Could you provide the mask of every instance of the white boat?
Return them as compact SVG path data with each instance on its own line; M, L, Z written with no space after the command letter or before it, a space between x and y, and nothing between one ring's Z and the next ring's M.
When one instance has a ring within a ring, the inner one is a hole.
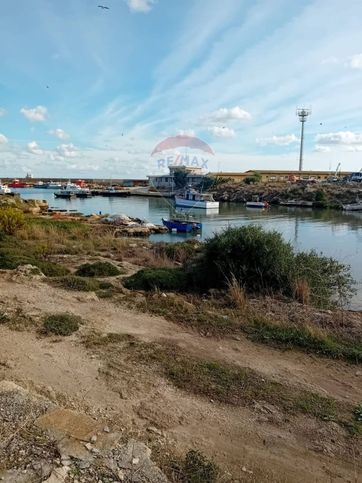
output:
M46 183L44 187L48 189L61 189L62 187L63 186L59 183L51 181L47 182L49 183Z
M0 179L0 195L9 194L13 193L12 192L9 187L5 184L2 184L2 182Z
M246 207L251 208L265 209L269 207L269 205L267 202L259 201L249 201L251 202L246 202Z
M219 202L214 200L212 194L206 193L200 193L193 189L186 189L183 195L176 195L175 198L176 206L188 207L193 208L201 208L205 209L214 208L219 209Z
M72 198L76 197L81 198L87 198L92 196L91 191L87 188L83 188L76 184L72 183L69 181L58 193L54 193L55 197L58 198Z
M42 189L46 187L46 185L41 181L38 182L33 185L33 188Z
M348 211L362 211L362 202L357 202L355 203L343 205L343 210Z

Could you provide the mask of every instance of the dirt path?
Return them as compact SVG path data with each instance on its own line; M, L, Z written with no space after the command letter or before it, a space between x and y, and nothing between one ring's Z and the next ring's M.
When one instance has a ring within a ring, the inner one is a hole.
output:
M86 351L79 341L79 334L59 340L40 338L32 332L16 332L0 325L0 376L19 381L65 405L87 409L91 412L100 412L128 430L147 434L148 426L154 426L163 431L166 441L175 441L177 448L184 451L194 446L211 456L234 474L239 473L239 481L337 482L347 481L356 482L357 455L344 455L338 426L333 423L318 422L295 416L279 425L281 416L277 411L269 415L243 408L230 408L180 392L149 371L126 366L121 358L106 369L102 360ZM339 399L357 402L362 399L361 377L356 376L357 367L337 362L317 359L301 353L283 352L256 345L247 340L219 340L202 338L160 318L135 313L104 300L97 300L93 294L73 293L57 289L38 281L12 281L6 273L0 276L1 310L16 306L21 307L24 313L36 317L49 313L68 311L83 317L87 324L81 330L84 334L91 328L104 332L116 332L132 334L146 341L165 339L176 343L191 353L207 358L224 360L253 368L277 380L305 387ZM242 471L243 466L254 473Z

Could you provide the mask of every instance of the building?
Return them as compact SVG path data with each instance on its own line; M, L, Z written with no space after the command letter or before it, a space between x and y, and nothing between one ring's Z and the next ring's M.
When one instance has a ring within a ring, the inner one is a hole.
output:
M259 175L262 182L281 182L301 180L311 180L313 179L321 181L334 176L334 173L327 171L305 171L283 170L249 170L245 172L219 172L209 173L211 176L228 179L229 178L236 182L241 182L246 178L255 175ZM351 172L339 172L338 175L342 177L351 175Z
M185 169L187 173L187 181L186 185L196 186L201 184L206 176L203 172L201 167L177 166L169 166L169 174L164 174L148 176L149 180L149 185L154 188L158 190L173 191L175 187L175 178L174 174L175 170L180 169L181 167Z

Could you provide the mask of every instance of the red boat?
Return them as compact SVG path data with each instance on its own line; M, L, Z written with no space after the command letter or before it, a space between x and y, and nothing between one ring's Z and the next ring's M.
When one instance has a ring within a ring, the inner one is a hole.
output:
M12 182L7 185L11 188L25 188L29 186L26 182L22 182L17 179L14 179Z

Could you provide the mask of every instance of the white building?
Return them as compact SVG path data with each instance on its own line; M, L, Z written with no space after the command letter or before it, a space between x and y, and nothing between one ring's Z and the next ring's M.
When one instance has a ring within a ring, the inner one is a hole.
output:
M180 169L181 167L185 169L187 173L187 185L195 186L200 185L203 181L206 175L202 171L202 167L176 166L169 166L169 174L162 174L158 175L148 176L150 186L155 188L158 190L163 190L172 191L175 189L174 174L175 170Z

